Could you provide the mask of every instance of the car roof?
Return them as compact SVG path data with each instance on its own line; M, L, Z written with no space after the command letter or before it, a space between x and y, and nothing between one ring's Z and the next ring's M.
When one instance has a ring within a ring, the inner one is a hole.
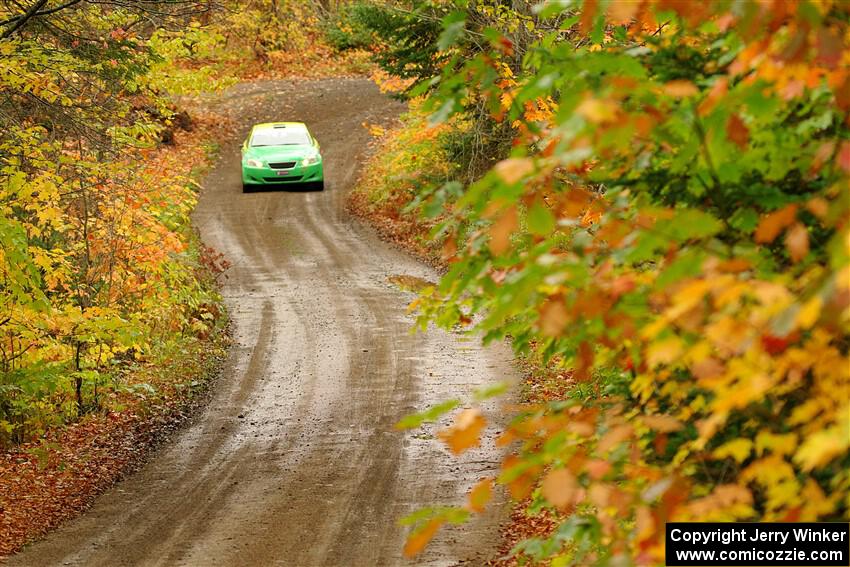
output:
M302 122L271 122L269 123L263 123L254 125L253 130L265 129L284 128L300 129L305 130L307 129L306 124Z

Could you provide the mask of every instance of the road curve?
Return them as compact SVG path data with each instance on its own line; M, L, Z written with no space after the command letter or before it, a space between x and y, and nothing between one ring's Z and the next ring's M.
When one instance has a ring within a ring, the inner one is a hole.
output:
M481 349L477 341L437 330L412 335L406 305L412 297L387 283L388 276L403 274L434 279L435 273L379 240L344 212L344 195L356 179L369 136L361 123L386 124L403 110L365 79L329 79L305 82L281 81L237 85L215 100L219 110L230 115L244 134L252 123L279 120L304 120L322 144L328 188L323 192L282 191L241 194L238 138L222 146L222 157L206 179L194 218L205 242L223 252L233 264L223 289L234 328L234 346L206 410L136 473L101 496L89 511L7 561L10 566L268 566L477 565L489 557L498 537L498 512L440 534L423 555L411 562L400 556L405 534L396 520L425 504L459 504L472 483L497 466L499 456L491 441L459 458L450 455L438 440L419 431L399 433L392 426L401 416L513 374L510 352L502 345Z

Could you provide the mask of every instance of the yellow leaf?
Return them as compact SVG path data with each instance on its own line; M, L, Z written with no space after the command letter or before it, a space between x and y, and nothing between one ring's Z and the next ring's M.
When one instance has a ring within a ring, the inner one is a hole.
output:
M481 414L480 410L473 408L464 410L458 414L453 425L439 432L438 437L444 441L455 454L459 454L472 447L478 446L480 443L479 435L486 423L486 420Z
M704 334L715 346L733 352L743 352L748 346L752 339L752 329L747 323L732 316L723 316L706 327Z
M846 452L850 446L850 432L845 424L839 424L824 430L814 433L806 439L793 458L806 472L828 463L836 457Z
M616 104L610 101L593 98L587 98L577 107L576 111L583 116L589 121L595 123L601 123L613 119L616 115L618 108Z
M796 449L798 439L796 433L777 434L767 431L762 431L757 434L755 442L755 447L756 451L759 456L763 455L768 450L773 453L779 455L789 455Z
M652 344L648 349L647 356L647 361L650 367L670 364L679 358L683 350L683 344L682 340L674 336Z
M729 521L743 518L752 514L752 493L745 487L734 484L718 485L710 494L702 498L695 500L688 505L688 511L693 518L700 521Z
M513 93L509 91L504 91L500 98L501 107L506 110L510 109L514 99Z
M758 483L766 492L768 508L772 510L783 509L800 501L800 485L797 480L795 471L781 456L773 455L756 461L745 468L738 478L745 483L754 482Z
M798 313L796 318L797 324L801 329L808 329L814 325L820 315L823 302L820 296L814 296L802 306Z
M542 493L546 500L561 510L569 509L575 502L579 486L575 476L567 469L561 468L549 472L544 479L541 487Z
M718 459L733 458L736 462L741 463L749 457L752 449L753 443L750 439L739 438L728 442L722 445L713 451L713 456Z
M680 290L676 292L673 298L672 305L665 314L669 320L673 320L695 307L702 301L711 288L711 283L703 279L697 279L684 284Z
M803 507L799 520L805 522L812 522L816 521L822 517L834 512L837 498L837 494L832 494L828 499L825 495L814 479L808 478L802 492L802 499Z

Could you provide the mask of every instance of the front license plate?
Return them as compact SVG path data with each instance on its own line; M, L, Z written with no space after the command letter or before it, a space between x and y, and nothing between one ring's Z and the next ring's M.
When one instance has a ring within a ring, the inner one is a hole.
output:
M289 174L289 172L287 171L277 171L277 176L285 176Z

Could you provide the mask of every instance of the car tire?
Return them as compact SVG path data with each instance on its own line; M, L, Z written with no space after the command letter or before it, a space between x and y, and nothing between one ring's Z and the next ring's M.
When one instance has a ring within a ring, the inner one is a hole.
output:
M242 192L244 193L248 193L253 192L254 188L254 184L244 183L242 185Z
M316 190L319 191L324 191L325 187L325 185L324 181L320 181L316 183Z

